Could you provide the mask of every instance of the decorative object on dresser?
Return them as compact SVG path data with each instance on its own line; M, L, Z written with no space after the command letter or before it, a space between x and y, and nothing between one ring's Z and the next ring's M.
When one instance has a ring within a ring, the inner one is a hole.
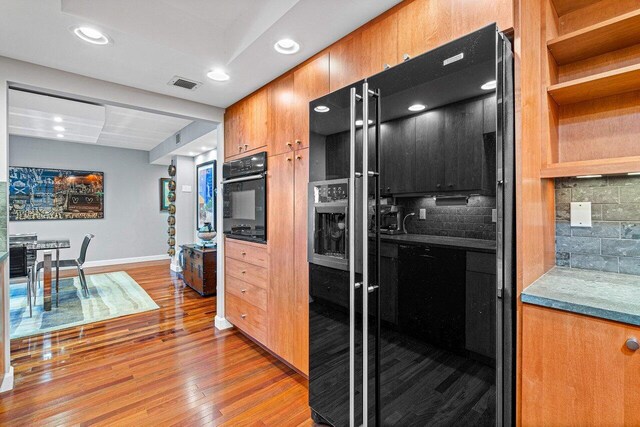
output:
M71 219L104 219L104 176L103 172L24 167L9 167L9 213L11 221Z
M168 168L168 173L170 177L169 181L167 185L169 191L166 195L167 201L169 202L168 207L169 216L167 220L169 226L168 231L169 238L167 242L169 246L167 254L172 257L175 255L175 217L176 207L174 203L176 199L175 191L176 187L176 183L174 177L176 174L176 167L172 161ZM163 198L161 196L161 210L162 208ZM161 190L165 189L161 186Z
M184 283L203 296L216 295L217 279L216 280L217 264L216 258L218 249L209 247L200 247L197 245L182 245L181 258L182 276Z

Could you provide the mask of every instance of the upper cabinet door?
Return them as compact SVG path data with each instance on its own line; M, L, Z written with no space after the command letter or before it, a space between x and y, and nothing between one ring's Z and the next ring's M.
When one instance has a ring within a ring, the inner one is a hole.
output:
M225 159L230 157L239 153L239 142L238 144L240 130L238 124L239 124L238 109L238 104L234 104L225 110L224 119L224 155Z
M452 11L451 0L417 0L398 10L398 61L402 61L405 54L414 57L450 41L452 37L451 16Z
M450 105L445 108L445 175L446 191L459 191L476 190L482 188L484 151L483 124L483 99Z
M416 149L416 121L414 117L386 122L381 125L381 140L380 142L382 155L381 168L381 185L383 194L411 193L415 191Z
M294 150L294 101L294 74L289 74L268 85L268 121L269 137L267 142L268 146L269 155L276 155L288 152Z
M445 125L445 112L444 107L427 112L416 117L416 163L418 166L416 170L416 191L431 191L438 192L446 190L445 179L445 137L444 133Z
M242 152L258 149L267 145L268 133L267 119L268 103L267 88L262 88L249 97L243 104L244 113L242 118L245 128L249 130L244 132L245 140L241 141L242 145Z
M303 149L309 147L309 102L329 93L330 89L329 72L329 54L325 53L317 58L294 71L293 75L294 97L295 107L293 111L294 141L294 145L295 149Z
M399 61L398 56L398 15L395 13L388 16L380 21L365 27L362 33L361 43L362 47L362 66L361 70L362 78L376 74L384 70L389 67L396 65Z
M362 43L362 36L361 32L357 32L342 39L334 45L330 47L330 91L332 92L342 88L365 77L362 71L362 60L363 56Z

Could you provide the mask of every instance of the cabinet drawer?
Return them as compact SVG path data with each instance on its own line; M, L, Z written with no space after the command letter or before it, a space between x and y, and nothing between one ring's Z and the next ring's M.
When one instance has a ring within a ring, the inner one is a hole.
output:
M268 276L267 269L232 258L226 258L226 273L228 277L231 276L258 287L265 289L267 288Z
M237 327L241 330L262 343L266 345L267 329L267 325L266 312L255 306L237 297L230 293L226 293L226 317Z
M260 247L239 242L228 239L225 246L227 258L232 258L265 268L268 266L268 255L266 246Z
M497 270L496 269L496 258L495 254L490 253L468 252L467 251L466 270L470 271L495 275Z
M227 276L225 284L227 293L233 295L238 298L251 304L262 310L267 310L267 293L266 289L256 286L238 279L238 278L231 276Z

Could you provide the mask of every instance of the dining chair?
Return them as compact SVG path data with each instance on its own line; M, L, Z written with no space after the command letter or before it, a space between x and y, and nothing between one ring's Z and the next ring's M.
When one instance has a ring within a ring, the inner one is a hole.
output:
M82 289L86 297L90 296L84 272L83 265L85 263L87 250L91 241L95 236L92 234L86 234L82 243L79 257L77 259L63 260L59 260L59 267L64 268L73 267L77 268ZM37 263L36 270L36 281L39 282L38 275L40 271L44 266L44 262L41 261ZM58 297L58 291L59 293L58 283L56 283L56 300Z
M30 265L28 261L28 250L25 244L18 245L14 245L9 247L10 256L9 260L10 266L10 278L26 278L27 280L26 284L27 288L27 297L29 309L29 316L32 317L33 311L33 304L35 297L35 291L33 287L32 276L32 271L33 265Z

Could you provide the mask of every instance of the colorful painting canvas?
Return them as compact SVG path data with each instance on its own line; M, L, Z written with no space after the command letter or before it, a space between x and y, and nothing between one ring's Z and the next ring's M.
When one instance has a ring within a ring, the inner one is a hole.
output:
M197 166L197 226L199 230L206 223L210 223L214 231L216 227L215 214L215 161L207 163Z
M89 219L104 219L104 176L103 172L69 170L23 167L9 167L9 216L11 221L40 220Z
M171 202L169 199L170 187L171 178L160 178L160 212L169 212L169 206Z

